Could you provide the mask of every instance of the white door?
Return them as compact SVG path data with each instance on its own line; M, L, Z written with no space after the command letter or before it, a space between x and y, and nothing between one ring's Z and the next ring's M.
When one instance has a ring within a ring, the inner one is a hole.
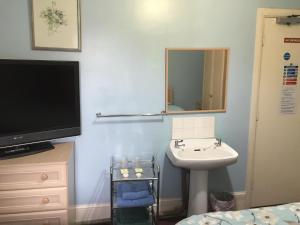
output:
M288 26L276 24L276 18L264 18L263 41L258 99L255 144L251 193L251 206L261 206L278 204L290 202L300 201L300 100L300 88L298 74L298 67L300 63L300 24Z
M225 88L225 76L227 69L227 65L226 50L222 50L218 50L210 51L205 51L204 58L204 62L202 94L202 109L209 110L222 109L224 108Z

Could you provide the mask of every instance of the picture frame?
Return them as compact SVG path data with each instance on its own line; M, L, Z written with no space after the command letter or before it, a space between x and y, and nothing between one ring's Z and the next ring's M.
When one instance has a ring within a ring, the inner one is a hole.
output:
M35 50L68 51L81 51L81 32L80 9L80 0L31 0L32 26L32 48Z

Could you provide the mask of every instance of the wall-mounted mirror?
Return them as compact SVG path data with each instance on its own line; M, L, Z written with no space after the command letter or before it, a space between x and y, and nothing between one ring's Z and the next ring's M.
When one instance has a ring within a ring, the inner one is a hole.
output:
M184 49L166 48L166 91L166 112L169 113L205 112L222 112L226 111L226 93L228 56L229 50L227 49L214 48L206 49Z

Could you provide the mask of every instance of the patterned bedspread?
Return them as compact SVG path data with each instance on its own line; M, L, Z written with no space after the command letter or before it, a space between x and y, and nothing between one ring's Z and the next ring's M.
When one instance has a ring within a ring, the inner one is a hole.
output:
M287 224L293 225L300 224L300 203L293 203L289 204L271 207L267 207L235 211L222 212L208 213L199 215L195 215L187 218L176 224L181 225L241 225L289 225Z

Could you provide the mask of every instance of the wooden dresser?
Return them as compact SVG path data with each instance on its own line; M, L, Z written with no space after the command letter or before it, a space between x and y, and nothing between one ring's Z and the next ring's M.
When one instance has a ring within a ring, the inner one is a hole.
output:
M45 152L19 158L4 160L0 160L0 225L66 225L73 224L75 220L74 161L74 143L55 144L55 149Z

